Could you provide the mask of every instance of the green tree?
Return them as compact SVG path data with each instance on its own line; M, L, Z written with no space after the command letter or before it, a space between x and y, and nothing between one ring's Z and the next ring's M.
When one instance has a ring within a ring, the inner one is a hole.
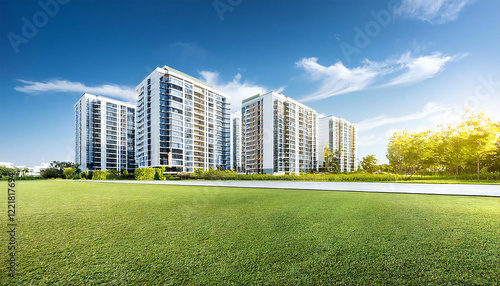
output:
M29 174L29 168L22 168L24 169L19 169L19 175L25 176L28 172Z
M370 154L362 158L362 160L361 165L364 170L370 173L373 173L375 170L376 172L376 166L378 162L378 159L376 159L375 155Z
M482 113L477 114L467 111L464 115L462 121L455 125L450 125L438 131L428 131L417 133L406 131L394 133L389 142L387 149L387 157L392 168L398 173L405 175L405 179L409 178L418 171L426 171L430 169L434 171L441 171L446 169L457 176L461 170L472 173L477 170L478 179L480 178L481 164L488 170L495 169L495 157L500 139L500 123L494 123Z
M80 167L81 166L80 163L75 163L74 165L75 171L78 177L79 175L80 177L80 175L82 171Z
M11 177L9 176L14 176L19 172L15 169L3 166L0 166L0 177L6 176Z
M406 180L407 179L411 178L416 172L432 165L432 147L429 143L429 137L431 133L428 131L418 133L414 133L407 131L402 132L395 132L389 141L387 153L387 157L391 166L400 174L404 174Z
M329 144L327 143L324 149L324 153L325 167L327 172L339 172L340 170L340 162L341 152L337 150L337 151L333 152L329 147Z
M496 145L499 139L500 130L496 123L492 122L484 113L476 114L468 111L464 116L464 122L462 126L463 129L462 133L467 135L464 136L465 148L467 155L476 160L477 164L477 179L480 180L480 167L481 161L485 159L487 156L495 153L497 145Z
M450 126L445 130L442 131L442 139L438 148L441 155L442 161L449 169L454 171L456 177L458 176L460 167L464 166L466 161L465 146L466 148L465 139L465 135L462 128L458 125L456 126Z
M498 141L496 145L497 145L495 152L491 153L492 154L487 155L484 161L488 172L500 172L500 141Z
M51 161L49 168L55 169L58 170L55 178L63 178L63 173L65 168L77 168L76 164L72 162L53 161L52 163ZM53 171L49 171L51 172L51 175L53 175Z

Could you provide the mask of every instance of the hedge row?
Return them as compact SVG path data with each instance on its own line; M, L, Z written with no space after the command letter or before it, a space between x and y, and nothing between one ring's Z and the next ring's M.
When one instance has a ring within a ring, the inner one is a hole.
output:
M403 176L392 174L372 174L362 173L340 174L315 174L285 175L252 174L251 175L241 174L237 174L235 171L211 169L207 170L198 169L193 173L182 173L178 175L182 179L193 179L216 180L273 180L296 181L327 181L348 182L352 182L356 181L361 182L372 182L395 181L402 180Z
M23 176L15 176L14 179L17 180L45 180L46 178L39 176L30 175L27 175ZM11 177L5 176L1 178L0 177L0 181L6 181Z
M121 174L118 171L114 170L100 171L102 170L97 170L93 171L83 171L80 176L81 177L76 177L83 180L117 180L124 179L122 180L130 179L130 176L127 170L123 170Z
M413 180L464 180L477 181L477 174L461 174L463 175L453 176L432 175L418 176L414 176L410 179ZM484 173L480 174L480 180L490 180L494 181L496 180L500 180L500 173Z
M165 175L163 174L165 171L165 167L160 167L162 168L139 168L134 171L135 179L136 180L144 181L145 180L179 180L180 178L176 176L173 176L169 174Z

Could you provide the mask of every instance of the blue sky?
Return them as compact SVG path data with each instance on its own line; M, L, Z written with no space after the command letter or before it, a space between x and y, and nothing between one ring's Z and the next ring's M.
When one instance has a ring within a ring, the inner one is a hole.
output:
M259 92L277 90L314 108L321 114L342 117L359 125L359 155L374 154L382 162L386 161L385 152L388 139L394 131L431 129L442 123L454 123L467 106L475 111L484 111L497 121L500 117L500 2L493 0L311 1L220 0L210 1L105 1L44 0L39 1L0 1L1 62L0 69L0 162L11 162L17 165L31 166L50 161L74 160L74 104L84 91L126 100L133 100L135 87L154 67L167 65L204 80L233 96L233 109L238 108L241 99Z

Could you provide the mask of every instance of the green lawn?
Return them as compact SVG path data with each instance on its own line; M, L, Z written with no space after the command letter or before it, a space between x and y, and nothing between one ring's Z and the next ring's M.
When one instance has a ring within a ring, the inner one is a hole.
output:
M280 284L284 285L303 284L317 285L325 284L500 285L500 198L372 193L170 186L58 181L18 181L17 212L18 221L17 277L13 281L5 278L7 238L3 230L1 237L2 285L81 285L104 284L110 285L181 284L195 285L220 284ZM0 204L6 206L6 195L1 195ZM2 214L2 225L6 224L6 214ZM7 183L2 183L5 192Z

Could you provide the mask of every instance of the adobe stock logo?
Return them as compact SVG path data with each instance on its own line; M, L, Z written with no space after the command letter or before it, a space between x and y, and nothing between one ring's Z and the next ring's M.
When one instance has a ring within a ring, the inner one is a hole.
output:
M234 8L241 4L244 0L214 0L213 2L213 6L221 22L225 21L224 20L224 13L229 12L233 12Z
M486 103L490 101L494 97L498 97L498 93L497 91L500 86L500 81L494 81L493 76L489 74L487 78L481 76L477 78L479 82L476 86L474 91L474 95L470 95L463 98L462 104L454 105L453 111L457 114L464 114L468 109L472 111L481 111L481 105Z
M42 28L48 24L49 18L56 16L59 11L61 5L67 4L71 0L49 0L45 1L41 0L38 3L41 9L32 15L31 20L26 17L21 18L22 23L21 32L21 36L13 32L8 33L7 36L12 47L15 53L19 53L19 46L22 44L27 44L29 41L31 39L37 35L40 28Z
M376 37L381 33L382 29L386 27L390 24L392 20L398 4L398 0L390 0L387 5L387 9L381 10L379 12L371 11L370 14L373 20L366 23L363 29L357 26L354 27L355 34L353 40L353 45L345 42L340 43L340 48L346 60L350 62L351 57L354 53L359 54L361 50L367 47L370 43L372 39Z

